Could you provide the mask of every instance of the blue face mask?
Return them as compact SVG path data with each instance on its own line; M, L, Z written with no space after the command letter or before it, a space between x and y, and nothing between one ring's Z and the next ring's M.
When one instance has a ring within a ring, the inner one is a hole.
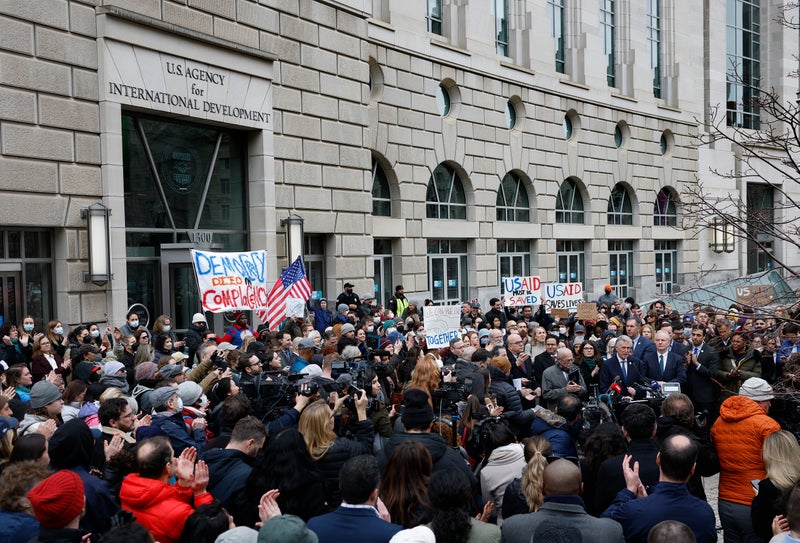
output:
M94 338L98 338L100 335L100 331L98 330L92 330L90 333L91 337Z
M177 402L177 411L180 412L183 410L183 402L181 397L179 396L178 395Z
M133 321L130 321L129 323L129 327L132 329L137 329L139 326L139 321L137 320Z
M28 333L32 332L34 329L34 325L32 324L24 324L23 327L24 331Z

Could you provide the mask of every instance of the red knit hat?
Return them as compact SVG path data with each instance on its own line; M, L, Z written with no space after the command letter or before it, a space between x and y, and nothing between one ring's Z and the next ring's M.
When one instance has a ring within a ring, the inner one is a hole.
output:
M36 518L42 526L50 528L63 528L80 515L84 507L84 486L79 476L70 470L61 470L45 479L31 490L27 496L32 506Z

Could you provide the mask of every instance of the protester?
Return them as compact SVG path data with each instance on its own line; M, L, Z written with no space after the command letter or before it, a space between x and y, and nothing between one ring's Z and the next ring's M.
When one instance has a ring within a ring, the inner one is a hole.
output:
M584 503L580 496L581 492L581 472L579 467L567 460L559 459L551 463L545 468L543 476L544 502L536 512L517 515L507 519L502 528L503 543L527 543L545 540L540 534L539 529L549 526L557 530L575 529L577 538L585 542L600 541L607 543L620 543L624 541L622 527L613 520L594 518L585 511Z
M753 499L751 507L751 518L754 532L763 541L768 541L772 536L772 525L774 518L778 515L786 515L786 498L794 485L800 480L800 446L793 434L785 430L780 430L772 433L765 439L762 452L762 456L766 472L766 478L759 481L756 495Z
M34 514L40 525L39 533L35 541L43 543L69 542L78 543L82 541L84 534L79 528L79 522L86 509L83 484L79 476L69 470L61 470L45 479L28 492L27 497Z
M717 541L716 526L716 518L712 509L707 503L689 494L686 484L694 471L698 452L697 447L688 436L681 435L673 435L662 441L661 448L656 460L659 467L659 482L647 491L639 476L639 462L630 463L631 457L626 454L621 464L625 478L626 487L618 493L612 505L603 513L603 517L615 520L621 524L627 543L645 543L651 529L660 522L666 520L676 520L682 522L690 527L698 543L712 543Z
M185 523L197 506L210 503L214 500L206 489L208 482L208 468L202 460L194 464L198 454L194 448L187 448L176 458L169 440L163 435L143 441L138 447L137 454L138 471L130 475L123 481L120 491L122 508L133 513L139 522L143 524L160 543L178 543ZM173 477L177 479L174 486L168 483Z
M779 424L767 415L774 394L771 386L761 378L753 377L746 380L739 389L739 395L725 399L720 408L720 415L712 429L712 437L717 449L720 466L718 511L727 543L758 541L751 520L751 506L754 492L749 481L765 479L767 475L762 456L763 445L768 435L780 430Z
M350 458L344 463L338 476L340 484L342 502L334 512L312 518L307 525L319 537L319 543L339 543L342 539L342 534L347 534L348 539L362 543L387 543L395 533L401 530L402 526L388 522L382 518L377 508L379 504L378 496L380 481L380 472L373 455L363 455Z

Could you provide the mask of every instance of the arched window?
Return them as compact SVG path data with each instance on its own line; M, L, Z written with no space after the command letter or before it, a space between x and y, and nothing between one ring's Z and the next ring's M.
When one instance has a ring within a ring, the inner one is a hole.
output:
M577 182L573 178L568 178L562 183L557 196L556 209L556 223L580 224L584 224L584 206Z
M530 209L528 195L522 180L517 174L509 171L504 177L499 187L496 202L496 219L499 221L508 221L529 222L530 218Z
M612 190L608 203L607 216L608 224L613 225L633 225L633 211L629 193L624 186L618 183Z
M466 219L466 198L463 185L456 171L448 165L440 164L435 169L428 183L426 198L426 214L427 218L446 219Z
M666 188L662 188L658 194L654 206L654 226L677 226L677 219L676 198L672 192Z
M372 179L373 215L378 216L391 216L391 197L388 179L386 173L377 159L373 156L372 163Z

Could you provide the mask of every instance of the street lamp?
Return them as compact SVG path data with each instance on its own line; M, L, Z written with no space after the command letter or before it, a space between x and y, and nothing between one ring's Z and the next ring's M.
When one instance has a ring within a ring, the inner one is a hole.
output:
M710 225L712 229L713 236L712 243L708 244L714 253L732 253L734 250L734 239L733 226L730 221L719 217L714 217Z
M109 233L109 222L110 210L101 203L97 203L81 210L80 216L87 221L89 270L84 275L84 281L93 283L99 286L106 284L111 278L110 240Z
M304 219L296 214L292 213L287 218L280 221L281 226L285 228L286 244L286 252L289 264L295 261L297 257L302 255L303 251L304 231L303 229Z

